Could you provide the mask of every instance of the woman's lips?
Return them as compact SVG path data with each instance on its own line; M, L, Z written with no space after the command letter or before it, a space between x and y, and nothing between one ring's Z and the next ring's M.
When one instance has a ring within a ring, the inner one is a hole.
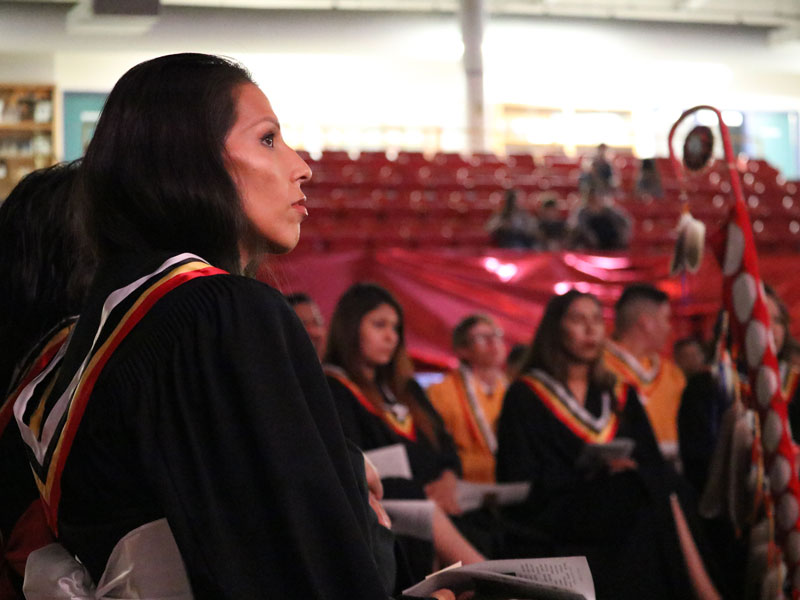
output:
M308 211L305 205L306 198L302 198L296 202L292 204L292 208L296 210L301 213L304 217L308 217Z

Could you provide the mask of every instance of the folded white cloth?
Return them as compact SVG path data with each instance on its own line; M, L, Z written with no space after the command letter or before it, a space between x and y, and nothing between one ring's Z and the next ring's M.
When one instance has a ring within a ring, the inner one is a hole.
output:
M192 600L193 596L182 558L166 519L161 519L142 526L130 532L117 543L111 554L99 583L95 585L85 567L60 544L51 544L32 553L27 560L23 590L27 600Z

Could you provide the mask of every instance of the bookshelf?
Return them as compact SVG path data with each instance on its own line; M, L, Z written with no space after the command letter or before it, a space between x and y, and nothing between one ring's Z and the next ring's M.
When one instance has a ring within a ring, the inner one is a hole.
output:
M0 83L0 200L4 200L19 180L33 170L51 165L55 162L54 137L54 89L52 85L40 85Z

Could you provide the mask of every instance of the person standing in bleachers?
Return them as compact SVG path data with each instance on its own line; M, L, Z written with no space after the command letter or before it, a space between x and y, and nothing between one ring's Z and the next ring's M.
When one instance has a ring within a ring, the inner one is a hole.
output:
M659 200L663 198L664 193L659 172L655 160L651 158L646 158L641 161L639 175L636 184L636 194L644 201Z
M460 362L459 367L447 373L442 382L430 386L427 391L432 404L442 418L456 445L463 469L463 478L468 481L494 483L497 422L508 382L503 369L506 355L503 332L487 314L473 314L461 320L452 331L452 346Z
M605 143L601 143L597 147L594 155L590 157L585 157L582 162L583 163L582 172L579 178L579 185L582 187L586 185L592 184L602 193L612 193L616 187L616 179L612 165L608 155L608 147Z
M677 455L677 417L681 395L686 384L684 375L674 362L661 354L671 335L671 310L668 295L650 284L633 284L626 287L615 305L614 333L605 346L604 361L607 368L619 378L635 386L638 390L658 442L666 456L673 457Z

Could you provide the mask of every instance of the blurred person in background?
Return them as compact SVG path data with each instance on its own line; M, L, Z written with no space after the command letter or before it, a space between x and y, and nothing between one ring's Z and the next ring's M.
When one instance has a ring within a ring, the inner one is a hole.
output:
M684 375L674 362L661 354L669 340L672 329L670 304L668 295L652 285L642 283L627 286L615 304L614 333L605 346L604 359L606 367L620 379L636 386L640 393L640 399L648 415L657 440L668 458L677 454L677 417L682 393L686 383Z
M384 497L388 500L431 500L439 510L430 514L433 528L432 544L420 539L403 538L403 549L414 577L421 578L431 573L436 556L446 565L459 560L469 564L484 558L452 525L446 515L457 518L463 514L456 494L456 484L461 475L461 466L455 446L442 421L413 375L413 365L405 350L404 336L405 326L402 307L388 290L375 284L357 283L350 287L339 300L332 316L324 362L324 368L345 435L351 441L365 451L401 444L407 456L413 478L383 477Z
M3 487L0 502L0 599L22 598L22 585L28 554L53 541L27 457L24 444L13 416L13 393L24 383L40 373L39 363L63 344L83 305L94 268L94 260L83 238L75 208L74 191L79 164L67 163L35 171L21 180L0 207L0 275L4 288L0 301L0 386L3 392L0 408L0 479Z
M577 249L606 250L620 250L628 247L631 238L632 222L627 213L618 207L614 206L613 197L592 179L581 186L582 201L580 206L574 210L569 220L569 224L571 232L571 247Z
M443 381L428 388L427 392L432 404L442 418L456 445L463 469L463 478L468 481L491 483L495 478L496 427L508 381L503 368L506 356L503 332L487 314L474 314L466 317L457 324L452 333L452 347L459 360L459 367L447 373Z
M494 214L490 217L485 226L490 235L493 245L499 248L530 249L538 246L538 223L536 218L518 204L517 194L516 190L507 189L505 195L503 206Z
M790 332L790 317L787 307L774 288L765 284L765 299L770 319L770 327L779 364L779 369L784 396L789 405L788 412L793 437L796 442L800 441L800 369L795 363L796 357L795 353L796 343L792 338Z
M675 342L673 346L673 360L683 373L687 380L691 376L705 369L707 361L706 353L703 343L697 338L692 336L680 339Z
M597 297L574 290L550 298L519 376L508 388L498 428L497 481L531 481L531 491L526 503L508 510L509 517L518 523L517 535L509 539L519 556L544 551L557 555L585 555L591 568L598 599L719 598L700 552L704 542L686 522L694 523L693 500L686 485L662 457L634 385L609 373L602 361L605 331L602 309ZM629 452L603 455L593 452L624 440L633 445ZM541 533L549 538L551 547L542 549ZM537 534L526 540L526 530Z
M327 334L325 321L317 304L307 293L295 293L287 296L287 301L300 319L310 338L317 352L318 358L322 359L325 349Z
M567 221L562 215L558 205L558 198L553 194L546 194L540 199L539 208L537 215L539 232L538 236L542 251L559 251L565 248L568 238L568 234Z
M640 166L640 170L636 184L636 193L642 200L648 202L654 199L662 199L664 194L660 176L655 159L647 158L641 161Z

